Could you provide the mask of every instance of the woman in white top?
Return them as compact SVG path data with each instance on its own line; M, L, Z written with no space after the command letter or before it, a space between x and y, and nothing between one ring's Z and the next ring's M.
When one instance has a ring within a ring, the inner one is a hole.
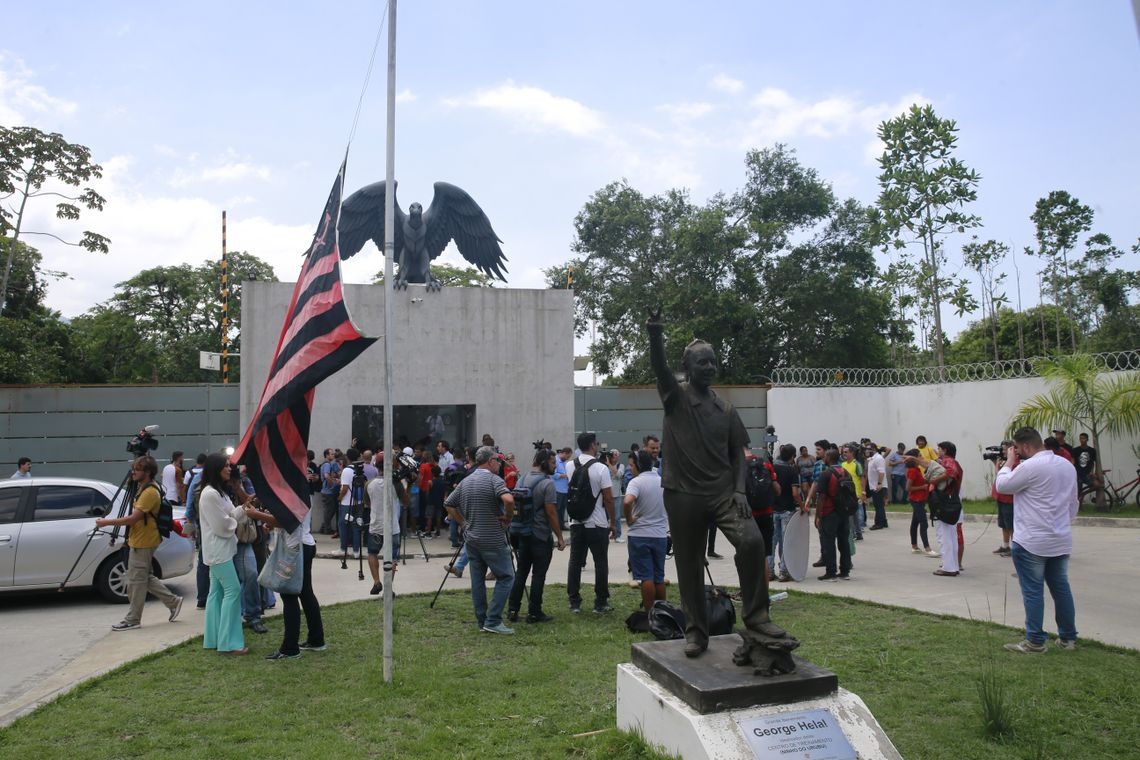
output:
M225 487L230 477L231 466L227 454L215 453L208 456L202 474L203 485L199 505L199 516L202 532L202 555L204 563L209 567L210 585L205 612L204 633L204 649L217 649L219 654L244 655L249 651L244 642L241 613L241 587L233 560L237 550L236 526L243 507L233 505Z

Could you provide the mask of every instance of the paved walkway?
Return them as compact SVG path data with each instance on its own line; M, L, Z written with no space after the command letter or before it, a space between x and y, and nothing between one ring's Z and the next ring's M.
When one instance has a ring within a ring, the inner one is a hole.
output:
M148 601L141 629L112 634L108 626L118 620L123 608L103 602L91 592L0 596L4 641L0 662L0 725L5 725L79 683L146 654L180 643L202 633L202 612L194 607L193 575L172 580L170 586L188 598L179 621L168 623L158 601ZM826 593L1015 626L1024 620L1020 594L1010 561L992 554L1001 534L990 518L972 519L965 525L965 572L955 579L932 576L939 561L910 553L908 532L909 516L892 513L890 529L866 533L866 539L858 543L852 581L820 582L812 575L802 583L772 584L772 592L787 588L814 593ZM1070 565L1080 636L1140 650L1140 607L1136 590L1140 582L1140 528L1139 521L1122 521L1118 527L1075 526L1075 550ZM344 571L331 555L332 543L324 536L318 537L319 559L314 562L314 581L318 597L326 605L369 598L371 582L365 565L366 581L358 581L355 561ZM395 584L398 594L434 593L445 576L444 568L452 553L446 538L425 541L429 562L418 556L399 569ZM737 584L730 544L721 535L717 547L727 558L710 562L717 584ZM610 543L611 584L625 581L626 544ZM564 583L569 552L556 552L548 577L555 583ZM548 591L548 612L556 616L566 613L564 586ZM445 589L466 588L467 580L448 579ZM589 593L592 570L584 572L584 588ZM1046 609L1046 629L1052 628L1052 605ZM614 614L614 625L620 625L625 614ZM411 548L419 554L419 543L413 539ZM671 562L666 574L675 581ZM773 613L779 619L778 602Z

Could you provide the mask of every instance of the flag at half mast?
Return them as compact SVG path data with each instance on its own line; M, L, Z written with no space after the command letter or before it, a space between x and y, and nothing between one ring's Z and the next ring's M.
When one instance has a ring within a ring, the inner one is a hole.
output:
M345 166L342 162L296 284L258 407L232 458L235 463L244 464L260 501L288 532L298 527L310 508L307 469L307 451L314 392L319 383L347 365L377 340L363 336L349 317L343 295L337 239Z

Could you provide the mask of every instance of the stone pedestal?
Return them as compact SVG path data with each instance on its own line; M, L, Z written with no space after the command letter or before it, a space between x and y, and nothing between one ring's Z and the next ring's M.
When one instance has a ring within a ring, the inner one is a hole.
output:
M708 651L696 659L684 658L684 640L640 643L631 646L633 662L617 666L617 716L620 729L639 732L648 742L686 759L711 758L795 757L800 758L902 758L859 696L838 687L837 675L796 657L797 673L767 678L752 675L751 669L733 665L731 654L741 639L734 634L711 638ZM804 738L803 751L763 753L755 747L782 741L786 750L799 738ZM789 727L760 740L755 729L763 723L778 724L781 716L787 716ZM821 714L827 726L811 731ZM811 712L813 717L802 721L794 716ZM819 736L819 742L811 741L808 736ZM753 733L751 745L745 732Z

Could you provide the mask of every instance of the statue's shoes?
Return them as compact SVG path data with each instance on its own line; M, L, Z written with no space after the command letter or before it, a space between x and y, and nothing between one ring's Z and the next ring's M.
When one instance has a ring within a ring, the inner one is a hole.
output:
M757 624L753 630L773 638L782 638L788 635L786 631L770 621L766 621Z
M703 644L698 642L687 642L684 648L684 653L686 657L693 658L698 656L707 650L707 644Z

